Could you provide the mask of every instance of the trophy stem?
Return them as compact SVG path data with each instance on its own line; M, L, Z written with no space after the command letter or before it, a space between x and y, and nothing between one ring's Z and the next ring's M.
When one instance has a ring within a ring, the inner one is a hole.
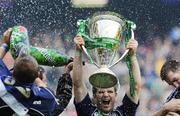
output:
M116 54L117 54L117 52L116 50L113 54L113 56L112 56L108 66L112 64Z

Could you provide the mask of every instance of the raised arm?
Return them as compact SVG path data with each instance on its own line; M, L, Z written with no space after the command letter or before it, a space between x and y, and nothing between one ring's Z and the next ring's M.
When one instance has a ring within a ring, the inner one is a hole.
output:
M56 97L58 100L59 105L56 108L53 113L53 116L57 116L62 113L69 103L70 100L72 96L72 81L70 73L73 67L73 62L69 63L65 68L65 73L61 75L59 79L58 84L56 91Z
M2 59L5 55L9 49L10 41L10 34L12 30L10 27L9 29L4 32L1 44L0 51L0 58Z
M134 96L131 96L130 94L130 90L128 90L127 94L130 99L135 103L137 104L140 97L141 85L141 77L140 70L138 62L136 55L137 48L138 46L138 42L134 39L130 39L126 47L126 48L131 50L129 52L131 62L132 64L132 70L135 82L135 92Z
M82 101L85 97L87 93L87 89L84 82L83 83L82 70L83 72L82 67L82 51L81 46L84 45L84 41L82 37L78 36L77 35L74 39L75 45L76 43L75 49L75 53L73 63L73 81L74 91L75 101L78 103Z

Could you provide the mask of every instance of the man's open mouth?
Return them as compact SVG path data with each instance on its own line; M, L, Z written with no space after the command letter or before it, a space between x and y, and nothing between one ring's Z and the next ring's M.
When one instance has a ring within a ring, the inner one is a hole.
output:
M104 100L101 102L105 105L109 105L110 101L111 100Z

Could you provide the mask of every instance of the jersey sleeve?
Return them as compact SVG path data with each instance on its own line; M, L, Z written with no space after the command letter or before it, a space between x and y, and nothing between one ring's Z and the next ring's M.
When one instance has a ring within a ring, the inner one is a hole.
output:
M95 111L96 108L93 104L92 106L92 102L89 95L88 93L83 100L81 102L77 103L76 103L74 99L74 103L76 110L78 116L91 116L94 111Z
M131 100L127 95L125 95L122 102L123 104L121 106L117 107L117 110L121 110L119 111L122 112L123 115L128 116L135 116L136 112L137 109L139 105L139 101L138 103L138 104L137 104L132 101Z
M6 75L10 76L11 74L11 73L5 64L2 60L1 58L0 60L0 76L4 76L4 75L8 76Z

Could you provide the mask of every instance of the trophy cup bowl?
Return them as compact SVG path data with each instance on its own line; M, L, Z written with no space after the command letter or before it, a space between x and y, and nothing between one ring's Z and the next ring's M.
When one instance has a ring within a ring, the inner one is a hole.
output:
M126 28L126 20L120 15L116 13L112 12L98 12L93 15L87 20L86 24L89 36L90 37L84 36L85 40L85 45L84 49L88 48L86 49L88 50L84 50L87 55L88 52L88 55L93 62L99 69L92 74L89 78L89 82L95 87L106 88L112 87L118 83L118 80L116 75L109 69L113 63L119 49L121 39Z
M117 76L108 68L101 68L99 69L92 74L89 79L89 81L94 87L103 88L111 87L117 84L118 83Z

